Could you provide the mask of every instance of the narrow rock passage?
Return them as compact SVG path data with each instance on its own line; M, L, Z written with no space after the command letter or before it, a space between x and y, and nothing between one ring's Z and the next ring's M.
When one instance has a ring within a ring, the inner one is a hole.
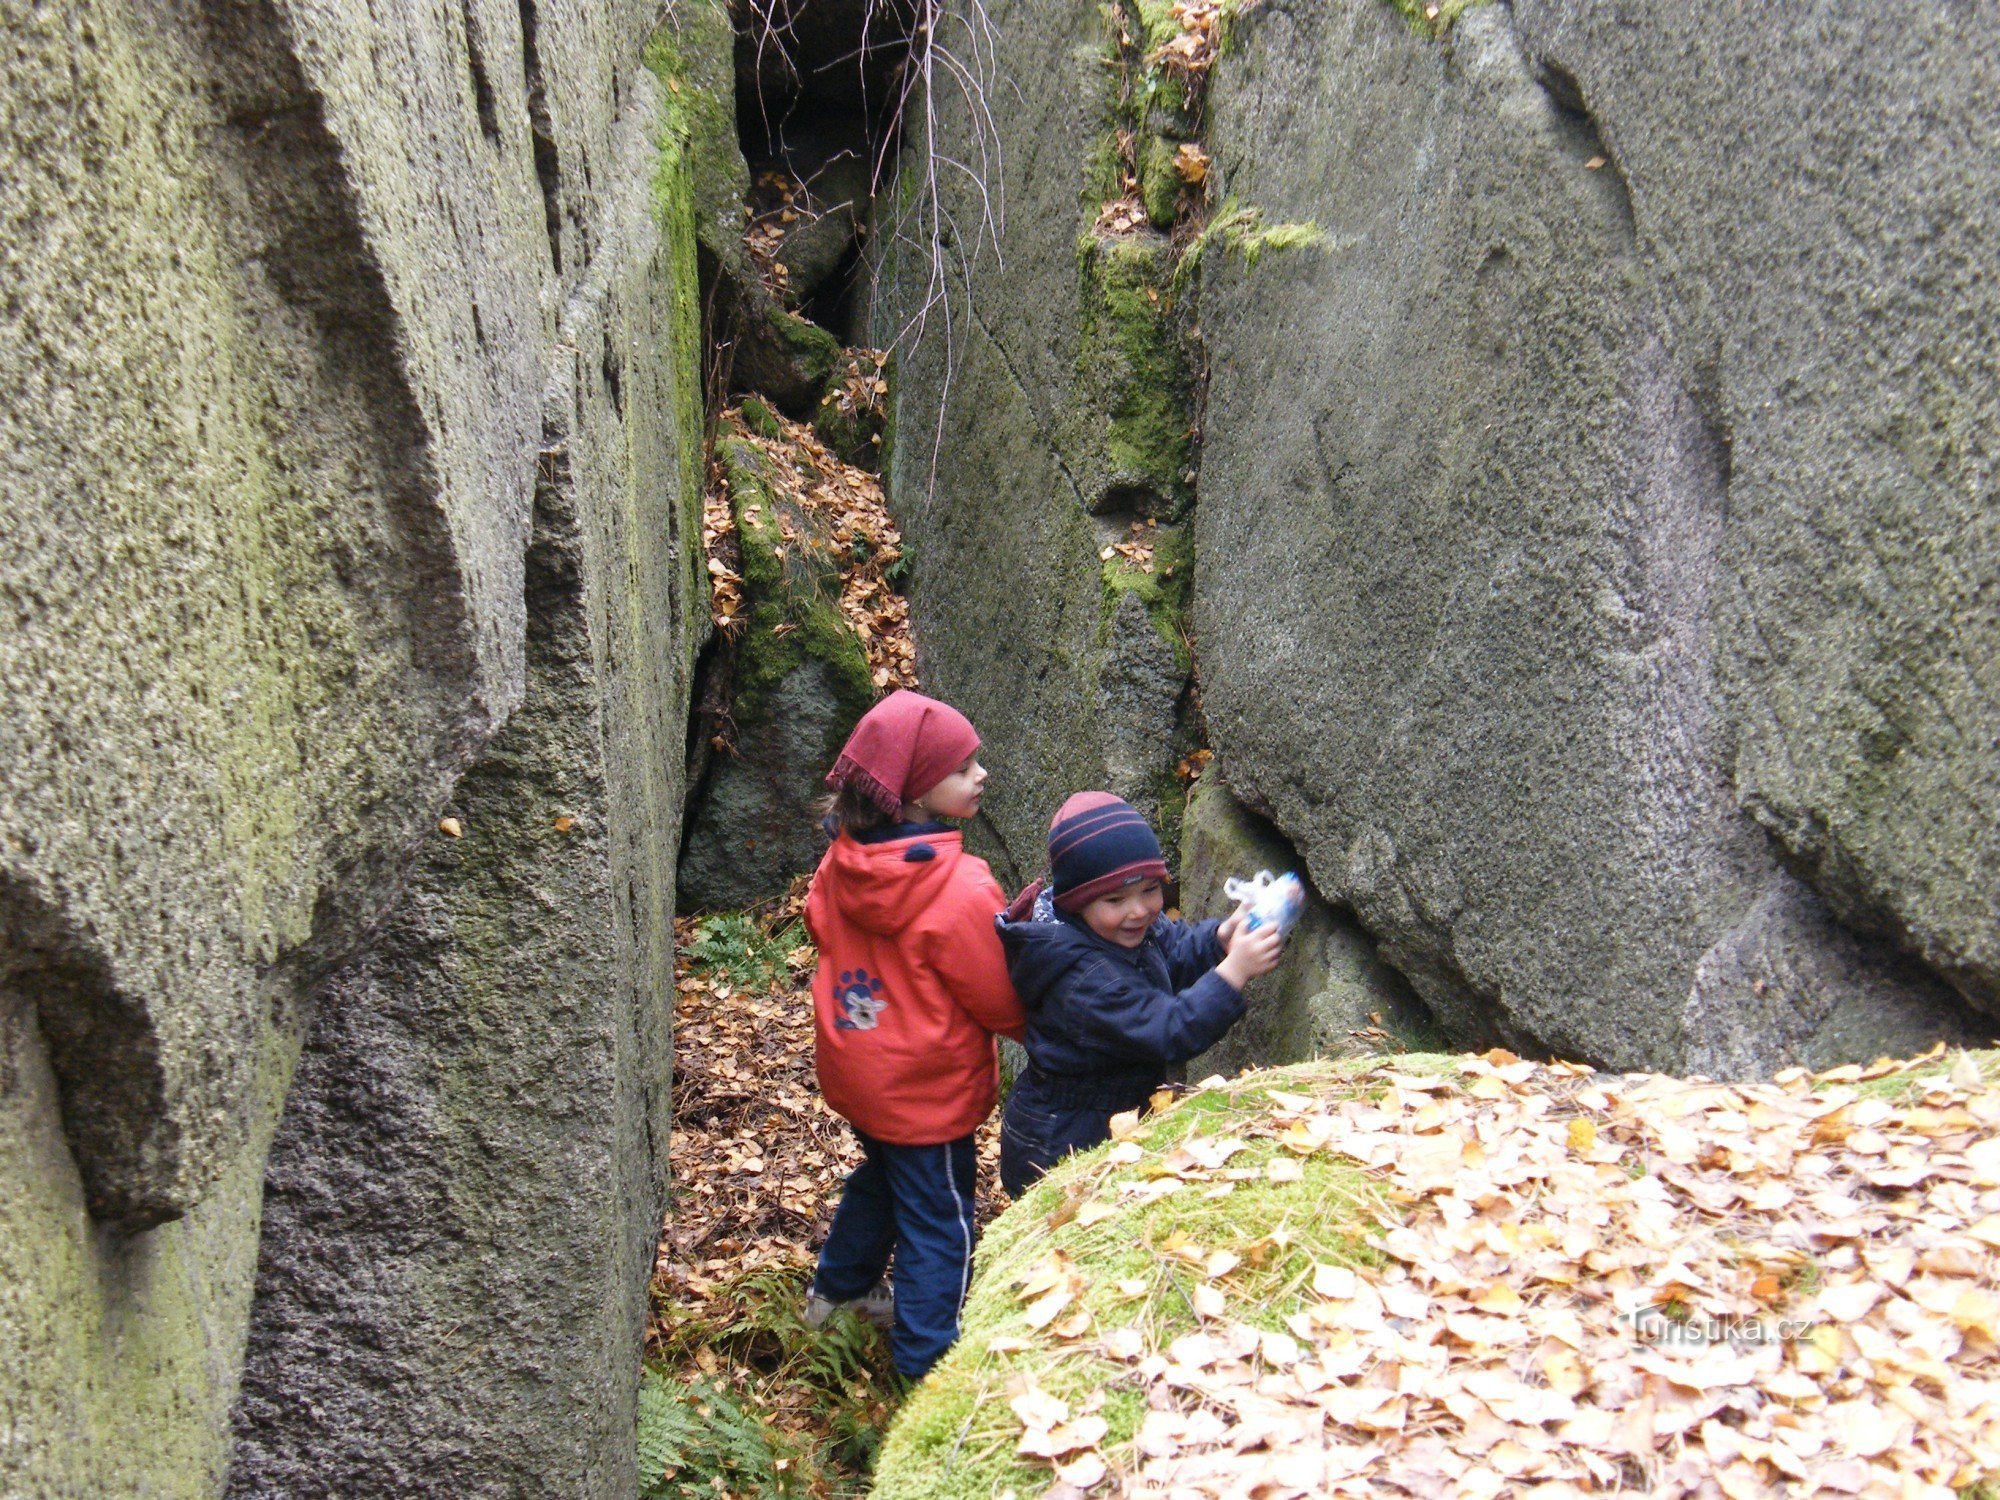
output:
M859 1494L901 1390L879 1334L847 1318L816 1334L797 1319L840 1187L861 1158L854 1134L821 1100L814 1075L811 977L817 956L800 920L810 872L800 871L783 897L742 910L683 917L676 924L676 1093L670 1152L673 1197L655 1267L640 1441L643 1495L826 1495ZM774 592L759 571L782 571L792 600L811 599L852 638L873 691L916 685L906 602L894 586L902 547L876 475L843 461L808 425L779 418L754 398L723 413L704 521L714 623L723 648L709 670L712 692L697 730L716 768L740 765L731 708L743 686L770 675L770 659L792 638L831 622L768 607ZM997 1182L998 1116L980 1131L979 1222L983 1228L1008 1203ZM828 394L862 414L882 395L867 351L851 351L849 377Z
M810 978L816 957L799 921L806 881L802 878L786 900L765 911L682 919L677 925L677 1097L670 1151L674 1196L656 1263L646 1388L672 1400L641 1400L641 1493L649 1498L728 1494L834 1496L864 1494L875 1450L903 1393L879 1333L844 1316L817 1334L802 1327L797 1316L841 1183L861 1158L853 1134L820 1099L814 1078ZM982 1230L1008 1203L998 1184L998 1116L979 1132L979 1223Z

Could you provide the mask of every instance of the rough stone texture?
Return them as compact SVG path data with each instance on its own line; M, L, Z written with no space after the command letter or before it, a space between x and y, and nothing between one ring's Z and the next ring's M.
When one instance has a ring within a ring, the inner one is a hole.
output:
M759 284L731 288L730 298L735 311L729 325L735 333L730 375L732 390L759 392L792 417L800 419L810 416L839 360L841 348L838 338L809 320L780 306Z
M1888 951L1840 925L1806 885L1782 872L1768 883L1750 913L1698 963L1682 1024L1682 1067L1717 1077L1746 1077L1768 1072L1773 1058L1795 1060L1819 1069L1861 1058L1913 1056L1939 1040L1971 1046L1991 1037L1991 1028L1966 1015L1953 991L1915 959Z
M333 978L321 1002L267 1172L267 1215L230 1494L347 1497L408 1494L629 1496L633 1492L636 1374L666 1177L674 879L691 652L707 602L684 568L699 535L700 397L692 199L685 137L656 146L653 80L642 73L626 83L630 98L594 227L605 278L572 298L562 321L537 470L536 528L527 563L528 681L525 704L453 794L462 837L433 836L404 903L368 954ZM652 179L657 152L668 234L660 234Z
M1782 37L1735 8L1554 0L1474 8L1435 41L1376 0L1271 0L1239 13L1207 99L1216 188L1272 225L1317 223L1318 243L1248 257L1217 245L1200 268L1201 418L1192 636L1208 726L1235 790L1291 840L1318 890L1354 912L1454 1041L1498 1041L1620 1065L1746 1071L1989 1032L1996 887L2000 512L1993 504L1995 288L1976 268L1996 258L1991 95L2000 49L1951 20L1814 3ZM927 683L985 720L996 774L987 815L1030 874L1049 805L1111 764L1083 569L1084 513L1116 498L1091 338L1107 303L1087 300L1102 247L1077 258L1065 201L1103 155L1087 72L1102 52L1094 6L1049 0L993 14L1001 29L1004 257L972 242L973 197L946 197L972 268L952 333L900 352L891 493L915 547L915 605ZM884 257L878 328L901 326L929 269L906 242ZM972 139L950 104L938 113L948 155Z
M1654 9L1631 3L1525 0L1516 8L1524 46L1570 78L1629 182L1651 295L1677 361L1734 447L1727 518L1716 569L1717 668L1735 741L1730 766L1740 798L1774 831L1844 918L1899 940L1992 1013L2000 1015L2000 446L2000 286L1987 271L2000 257L2000 114L2000 15L1989 2L1910 11L1818 1L1793 15L1788 45L1720 4Z
M925 249L930 208L908 196L880 209L871 343L899 348L886 483L909 549L920 673L927 689L962 707L982 730L992 782L974 839L1005 881L1023 883L1040 871L1049 817L1071 791L1106 785L1155 815L1162 811L1187 676L1164 625L1111 581L1098 555L1137 512L1171 509L1171 499L1137 489L1161 467L1112 456L1121 400L1135 394L1129 373L1170 357L1156 320L1136 328L1125 314L1142 298L1126 263L1079 246L1097 211L1090 166L1110 132L1107 23L1096 5L1009 0L990 6L998 78L991 101L1005 126L1001 152L991 155L994 200L1005 205L1004 259L982 235L980 195L948 169L938 175L951 219L942 265L950 306L924 307L934 267ZM940 153L958 160L985 160L956 93L938 108Z
M821 289L845 263L868 212L871 193L871 163L861 152L848 152L816 167L808 163L797 165L803 190L798 196L799 217L784 229L773 256L787 271L786 285L794 301L802 301Z
M672 102L683 116L689 139L697 240L703 259L743 283L755 278L744 241L751 176L738 142L734 80L734 29L728 10L720 4L690 3L671 6L651 45L654 71L681 84L678 93L669 87Z
M455 780L524 695L524 562L551 359L565 302L601 300L613 281L596 204L621 194L610 123L656 113L634 76L652 8L432 2L382 22L353 4L86 1L0 10L0 252L9 293L0 320L6 439L18 477L0 555L0 1056L0 1492L19 1496L214 1495L220 1485L255 1264L264 1155L298 1051L302 999L380 920ZM586 508L649 525L658 500L608 485ZM617 649L639 659L677 653L637 615ZM633 325L581 356L612 388ZM675 800L664 798L664 821L645 836L672 849Z
M726 687L729 750L699 749L679 869L679 900L684 910L735 910L781 896L795 877L814 869L826 846L815 807L824 793L823 778L855 724L877 698L863 644L838 611L841 576L830 555L841 544L824 518L790 501L771 482L769 465L780 461L740 436L724 435L716 450L727 477L739 545L744 605L740 625L717 641L704 669ZM811 462L801 447L787 450L799 464Z
M1374 943L1348 913L1330 905L1308 886L1307 906L1276 969L1251 983L1247 1015L1216 1045L1185 1065L1188 1079L1304 1060L1310 1057L1402 1048L1425 1051L1435 1046L1438 1034L1426 1010L1400 975L1377 956ZM1194 787L1182 829L1179 900L1190 920L1226 914L1232 907L1224 887L1228 877L1251 878L1260 870L1300 872L1296 854L1282 837L1237 802L1214 765Z
M1823 1008L1828 1035L1759 1032L1759 996L1716 992L1730 966L1704 957L1743 946L1775 892L1814 906L1740 805L1769 800L1743 775L1771 713L1748 720L1729 651L1748 600L1815 596L1828 583L1849 602L1852 643L1893 633L1851 584L1871 549L1843 550L1808 516L1745 525L1770 466L1799 464L1786 489L1896 528L1900 500L1851 476L1765 451L1657 275L1674 250L1635 207L1657 194L1706 213L1716 201L1695 176L1634 198L1635 161L1583 111L1569 72L1530 61L1503 7L1469 12L1443 48L1419 41L1377 5L1273 6L1244 18L1240 51L1211 96L1212 145L1229 191L1275 220L1317 219L1330 237L1324 248L1211 266L1202 295L1211 371L1196 613L1211 727L1241 786L1297 838L1322 888L1350 901L1455 1034L1479 1031L1618 1064L1675 1067L1688 1058L1681 1016L1701 972L1704 1028L1734 1005L1746 1037L1730 1054L1745 1071L1860 1040ZM1800 367L1771 346L1756 355L1772 423L1839 452L1860 422L1784 394ZM1845 960L1894 1036L1966 1035L1962 1009ZM1926 584L1908 607L1954 635L1982 628L1953 587ZM1927 522L1988 553L1976 505L1935 490ZM1977 808L1950 847L1993 870ZM1732 270L1746 301L1771 262L1754 255ZM1992 773L1963 756L1951 772L1963 789ZM1743 52L1771 53L1767 34L1738 27ZM1788 940L1835 930L1802 913ZM1771 693L1816 692L1781 670ZM1341 154L1307 149L1331 133L1353 144ZM1257 624L1273 618L1299 623L1284 639ZM1782 114L1772 88L1740 94Z

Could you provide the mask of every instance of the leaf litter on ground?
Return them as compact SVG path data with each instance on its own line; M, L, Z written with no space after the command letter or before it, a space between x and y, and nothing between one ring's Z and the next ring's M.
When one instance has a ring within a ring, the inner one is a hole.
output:
M813 517L825 538L803 535L781 511L776 518L788 546L818 549L840 577L837 611L862 644L876 691L916 687L915 653L906 599L892 581L903 559L902 539L887 505L879 476L840 460L810 425L774 416L780 434L772 438L750 428L738 407L723 411L719 423L733 437L754 446L768 458L763 477L785 501ZM704 539L708 554L712 615L718 630L743 629L744 600L736 524L726 478L720 465L714 465L704 503ZM852 349L840 398L861 405L885 400L886 384L879 374L885 356L876 351Z
M647 1344L649 1367L677 1388L709 1390L770 1435L770 1447L791 1467L775 1477L772 1494L828 1495L851 1492L861 1483L854 1455L867 1453L893 1410L900 1390L881 1338L854 1324L822 1336L803 1328L797 1317L842 1184L862 1157L853 1133L820 1099L814 1074L811 978L817 957L800 920L807 881L801 877L784 899L759 912L683 917L675 923L676 952L674 1120L669 1142L672 1198L656 1261ZM997 1179L997 1126L990 1121L980 1138L979 1219L985 1224L1007 1205ZM850 1454L845 1463L812 1456Z
M974 1329L947 1369L960 1452L1002 1466L1022 1493L1192 1497L1585 1495L1621 1490L1704 1498L1823 1494L1949 1498L2000 1477L2000 1092L1992 1053L1880 1063L1737 1085L1537 1063L1498 1050L1479 1057L1324 1064L1208 1084L1150 1120L1120 1119L1110 1146L1053 1176L996 1229L975 1299ZM893 1434L884 1469L906 1474L941 1431L919 1406Z

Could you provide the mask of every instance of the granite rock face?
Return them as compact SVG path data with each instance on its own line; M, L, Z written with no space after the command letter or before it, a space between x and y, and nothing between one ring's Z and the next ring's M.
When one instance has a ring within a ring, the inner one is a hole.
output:
M1333 907L1308 887L1306 906L1276 968L1246 989L1247 1013L1214 1047L1185 1064L1189 1081L1321 1056L1385 1050L1430 1050L1437 1042L1437 1030L1426 1009L1397 971L1379 957L1375 943L1348 913ZM1237 800L1212 766L1190 797L1182 833L1178 899L1189 921L1225 915L1233 908L1224 886L1229 878L1251 879L1261 870L1298 873L1297 853Z
M1217 261L1202 291L1210 366L1197 617L1211 727L1238 778L1298 839L1318 878L1385 939L1446 1024L1613 1063L1672 1067L1717 1054L1682 1018L1698 993L1696 1032L1715 1032L1719 1007L1740 1025L1739 1071L1839 1049L1795 1028L1766 1033L1753 992L1719 998L1717 953L1741 945L1769 901L1828 903L1874 931L1927 929L1948 909L1920 893L1889 918L1796 837L1787 848L1759 767L1786 702L1839 739L1832 676L1925 671L1926 652L1895 649L1869 535L1920 525L1991 557L1991 513L1950 484L1879 484L1833 456L1872 446L1856 410L1794 394L1800 360L1767 332L1843 318L1842 279L1770 274L1773 257L1737 243L1753 203L1723 204L1710 178L1786 175L1778 160L1723 167L1675 132L1702 88L1667 38L1616 63L1662 101L1654 116L1614 130L1552 12L1539 33L1499 6L1469 13L1442 47L1418 42L1378 6L1261 9L1241 27L1242 55L1215 91L1212 145L1229 190L1277 219L1318 221L1324 245L1257 265ZM1936 740L1937 773L1961 790L1910 821L1946 820L1938 852L1992 878L1991 760ZM1977 1026L1932 978L1922 998L1888 978L1864 986L1900 1036L1963 1039ZM1994 624L1950 577L1886 586L1960 649ZM1793 148L1833 181L1866 182L1885 251L1906 185L1862 172L1843 124L1838 142ZM1756 616L1816 600L1816 653L1854 653L1808 684L1778 660L1803 657ZM1915 329L1980 315L1908 267ZM1808 106L1803 82L1735 79L1734 98L1777 117ZM1794 249L1843 235L1837 202L1806 203L1786 232ZM1729 245L1696 271L1686 224L1730 216ZM1703 35L1747 65L1775 50L1711 17ZM1822 806L1824 827L1861 830L1875 814L1860 798ZM1838 365L1870 366L1865 340L1826 338L1817 357ZM1985 233L1970 202L1940 233L1969 247ZM1260 615L1301 622L1283 644L1245 626ZM1926 87L1949 114L1957 50ZM1977 701L1942 676L1912 700ZM1733 281L1736 293L1689 308L1697 289ZM1332 131L1350 150L1313 156L1304 147ZM1964 964L1933 964L1978 1000ZM1811 891L1792 882L1785 859L1815 871ZM1743 117L1746 141L1783 135ZM1834 930L1806 917L1793 935ZM1633 14L1634 34L1667 24ZM1960 920L1968 954L1984 940Z
M573 689L633 762L666 744L583 864L619 892L590 911L592 962L658 974L678 817L677 758L699 562L684 519L700 412L693 358L692 252L662 255L657 220L663 101L639 68L652 7L436 6L391 22L347 4L254 3L153 7L91 2L8 11L0 76L0 248L9 289L0 338L17 483L0 576L10 624L0 643L0 1284L0 1492L33 1496L218 1493L257 1267L264 1167L316 991L341 972L320 1011L353 1034L351 958L393 910L413 856L467 769L532 690L526 645L536 592L526 563L538 476L569 465L599 676ZM629 1402L645 1273L631 1245L656 1229L662 1161L633 1123L664 1108L666 1000L597 985L564 1046L579 1047L622 1015L630 1045L604 1064L637 1102L587 1124L626 1185L617 1245L585 1274L619 1278L617 1333L565 1331L603 1400ZM529 1106L486 1097L453 1128L474 1138L545 1097ZM353 1348L383 1331L354 1319L335 1330ZM681 398L629 424L618 408L661 399ZM308 1090L282 1130L295 1136L314 1107ZM309 1253L356 1257L328 1231ZM322 1341L316 1356L343 1368L342 1344ZM385 1297L382 1320L418 1317Z
M1529 3L1516 7L1523 47L1567 78L1629 180L1658 318L1677 359L1733 446L1728 510L1716 578L1717 671L1733 740L1728 764L1739 796L1845 921L1909 949L1990 1014L2000 1014L2000 573L2000 353L1988 333L2000 316L2000 287L1983 271L2000 253L2000 200L1994 192L2000 47L1988 8L1966 5L1910 14L1822 2L1799 14L1798 45L1771 47L1757 29L1716 25L1702 7L1641 15L1639 6Z
M1627 1066L1738 1072L1990 1035L2000 788L1992 667L2000 659L1991 328L1996 227L1990 96L2000 51L1940 14L1917 23L1831 3L1812 6L1789 42L1734 9L1545 0L1476 8L1433 40L1376 0L1272 1L1237 14L1205 104L1214 198L1301 232L1261 255L1210 245L1185 319L1198 331L1191 642L1208 734L1234 790L1294 846L1315 888L1355 915L1452 1041L1497 1042ZM954 324L957 348L902 353L893 495L918 552L915 611L932 687L1005 717L986 817L1020 847L1064 790L1110 776L1080 553L1105 496L1080 433L1105 405L1086 380L1105 245L1075 248L1107 118L1063 69L1091 56L1095 8L1049 0L1004 41L1005 256L975 259ZM890 308L919 284L908 255L889 260ZM941 110L948 151L971 138Z
M654 81L642 72L628 82L638 106L620 121L609 171L627 190L603 200L596 230L607 282L565 309L558 352L538 457L534 532L528 552L525 702L454 791L447 813L460 832L429 839L403 902L366 953L335 975L323 994L267 1168L266 1218L229 1493L240 1496L389 1496L442 1487L461 1495L629 1496L633 1492L636 1371L666 1182L675 853L691 654L707 599L685 574L685 545L699 534L698 327L689 315L695 273L687 164L671 136L657 165L673 209L663 235L652 198L656 121Z
M1183 734L1188 665L1178 609L1186 571L1169 580L1133 577L1106 548L1125 537L1134 518L1180 516L1183 497L1167 494L1156 416L1178 398L1154 381L1188 378L1175 327L1144 294L1164 287L1164 237L1136 246L1100 246L1089 231L1097 210L1088 180L1110 130L1108 23L1096 5L1006 0L991 7L1002 149L984 159L976 127L956 98L936 111L943 157L990 160L993 202L1005 202L1003 257L983 228L981 196L942 173L946 230L937 259L925 249L934 210L906 195L890 225L870 237L878 255L872 343L900 343L886 484L908 547L920 674L927 689L965 710L986 738L981 757L992 773L988 804L972 837L1005 881L1022 884L1041 872L1049 817L1071 791L1107 786L1152 815L1172 814L1171 753ZM930 300L936 274L951 305ZM1165 436L1185 445L1186 421Z

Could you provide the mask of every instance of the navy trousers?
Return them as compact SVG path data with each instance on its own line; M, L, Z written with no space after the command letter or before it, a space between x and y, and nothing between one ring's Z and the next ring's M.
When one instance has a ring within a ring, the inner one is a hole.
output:
M890 1345L894 1365L905 1377L920 1379L957 1339L960 1309L967 1290L974 1241L976 1158L972 1135L937 1145L906 1146L883 1143L857 1130L866 1157L846 1184L818 1263L813 1290L830 1301L845 1302L861 1298L891 1266L895 1313Z
M1017 1199L1067 1155L1088 1149L1109 1139L1111 1116L1129 1110L1145 1111L1154 1084L1151 1072L1141 1077L1054 1079L1031 1067L1019 1077L1003 1106L1000 1160L1001 1181L1009 1196Z

